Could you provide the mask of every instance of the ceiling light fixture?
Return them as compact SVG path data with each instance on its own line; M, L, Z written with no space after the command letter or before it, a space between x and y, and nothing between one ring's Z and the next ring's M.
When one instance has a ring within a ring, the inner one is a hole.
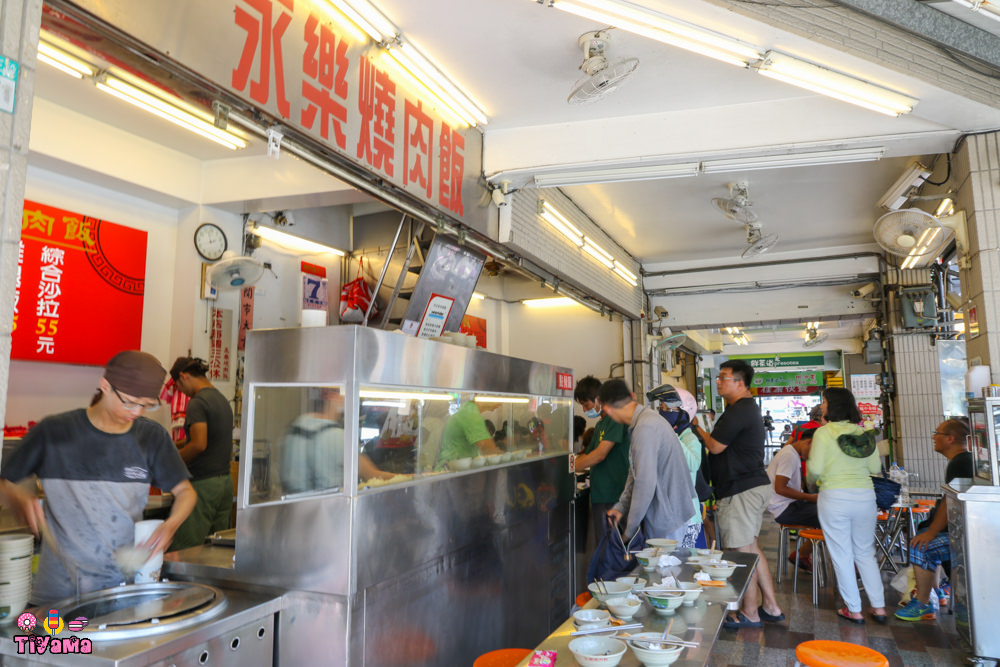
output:
M274 243L288 250L309 254L333 254L339 256L344 256L345 252L336 248L308 240L301 237L268 227L255 226L248 228L249 232Z
M681 177L696 176L700 170L699 162L690 163L663 165L647 165L564 172L538 175L534 176L534 182L537 187L541 188L591 184L653 180Z
M1000 4L986 0L952 0L962 6L970 9L978 13L983 16L1000 21Z
M93 76L97 70L89 64L44 41L44 35L38 45L37 59L75 78L80 79Z
M776 51L767 51L762 60L754 65L761 75L862 107L893 117L910 112L919 100L903 94L828 68Z
M904 206L909 198L911 191L923 183L931 175L931 170L915 160L910 162L902 174L878 202L878 206L886 209L895 211Z
M485 295L481 293L477 292L473 292L472 297L472 299L477 300L485 300Z
M104 72L96 79L96 85L99 90L112 95L172 123L230 149L234 150L246 147L246 142L236 134L217 128L211 123L181 108L176 105Z
M614 261L612 256L588 237L584 237L584 241L583 250L589 254L606 267L610 269L614 269Z
M627 282L634 287L638 286L637 276L620 263L618 260L614 260L614 271Z
M586 18L609 24L615 27L727 63L743 67L760 58L760 51L752 45L643 7L619 0L552 0L550 4L556 8Z
M409 81L419 89L427 92L444 107L442 111L467 126L485 125L488 121L487 115L480 105L416 47L380 10L366 0L327 0L349 20L366 33L375 44L386 51L396 66L396 70L404 74Z
M540 213L541 217L563 235L578 247L583 246L584 242L583 233L550 204L547 201L541 200Z
M561 307L577 305L577 301L569 297L551 297L547 298L527 299L522 301L523 305L530 308L538 308Z
M398 400L419 400L450 401L454 399L453 395L445 393L431 393L409 392L385 391L366 389L359 390L359 397L364 398Z
M877 161L885 155L885 147L869 147L871 148L849 149L796 153L704 161L701 166L704 173L720 173L736 171L747 171L778 168Z
M935 212L935 217L941 217L950 215L955 212L954 202L950 197L942 200L939 204Z
M527 404L531 400L527 397L504 396L494 395L478 395L473 400L477 403L498 403L521 404Z

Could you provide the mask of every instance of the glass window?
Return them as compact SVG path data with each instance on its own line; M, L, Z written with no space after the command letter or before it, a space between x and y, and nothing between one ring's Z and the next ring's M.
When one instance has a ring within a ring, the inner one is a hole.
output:
M344 477L344 394L341 386L255 386L253 392L254 409L252 437L250 503L255 504L343 491Z

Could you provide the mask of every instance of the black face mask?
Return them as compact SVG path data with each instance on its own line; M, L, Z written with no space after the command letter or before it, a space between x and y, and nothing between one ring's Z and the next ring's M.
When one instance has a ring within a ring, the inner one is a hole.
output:
M690 418L686 411L665 411L661 410L660 413L672 426L676 433L681 434L690 424Z

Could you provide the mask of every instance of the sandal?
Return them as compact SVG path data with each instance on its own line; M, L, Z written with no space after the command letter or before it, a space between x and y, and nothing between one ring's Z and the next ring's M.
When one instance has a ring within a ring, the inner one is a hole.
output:
M758 610L759 616L762 621L774 623L785 621L786 617L784 613L780 613L776 615L769 614L761 605Z
M727 617L723 624L723 628L727 629L736 630L750 628L761 628L764 624L760 621L752 621L745 616L741 611L738 611L736 615L736 620L734 620L730 617Z
M883 625L887 624L889 619L887 614L880 614L870 613L870 617L877 623Z
M846 620L852 623L857 625L861 625L865 624L864 618L855 618L851 616L849 611L846 607L837 610L837 615Z

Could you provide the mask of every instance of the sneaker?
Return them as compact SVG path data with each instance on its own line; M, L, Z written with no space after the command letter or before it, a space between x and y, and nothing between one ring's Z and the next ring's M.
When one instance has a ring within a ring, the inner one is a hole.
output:
M915 622L925 620L932 620L936 619L936 614L930 605L921 603L917 598L913 598L905 607L894 614L897 619L905 621Z

